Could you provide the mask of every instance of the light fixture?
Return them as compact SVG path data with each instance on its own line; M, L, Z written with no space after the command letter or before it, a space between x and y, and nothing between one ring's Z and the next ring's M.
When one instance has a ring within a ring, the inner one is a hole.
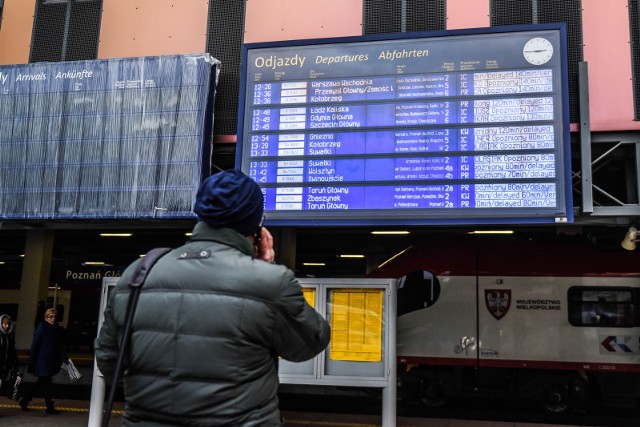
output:
M371 234L376 235L405 235L410 234L410 231L407 231L400 230L396 231L371 231Z
M467 233L470 234L514 234L514 230L477 230Z
M378 268L380 268L382 267L393 260L401 255L406 252L406 249L405 249L394 255L390 258L385 261L378 266Z
M628 230L625 237L621 243L621 246L625 249L630 251L635 250L636 246L637 239L638 233L638 229L632 226Z
M94 265L105 265L105 262L95 261L90 261L82 263L83 266Z
M0 265L4 265L6 263L4 261L0 261Z
M326 263L320 262L303 262L303 265L306 266L326 266Z
M131 237L132 235L132 233L100 233L100 236L103 237Z
M365 255L359 254L341 254L337 256L340 258L365 258Z

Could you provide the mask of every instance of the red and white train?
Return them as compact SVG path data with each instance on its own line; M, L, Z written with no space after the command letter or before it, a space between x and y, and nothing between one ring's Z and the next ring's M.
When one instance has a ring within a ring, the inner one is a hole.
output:
M399 396L417 399L427 405L438 406L455 396L507 397L538 401L548 411L561 412L577 404L598 403L635 406L640 400L640 258L636 252L598 250L591 244L568 242L498 241L494 238L468 236L435 238L406 250L379 268L372 276L399 278L397 333Z

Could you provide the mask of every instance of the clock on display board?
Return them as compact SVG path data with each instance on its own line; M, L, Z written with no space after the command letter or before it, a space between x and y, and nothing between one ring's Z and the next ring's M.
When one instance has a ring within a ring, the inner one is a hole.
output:
M553 54L553 45L547 39L540 37L534 37L527 41L523 49L523 55L528 62L534 65L541 65L549 61Z

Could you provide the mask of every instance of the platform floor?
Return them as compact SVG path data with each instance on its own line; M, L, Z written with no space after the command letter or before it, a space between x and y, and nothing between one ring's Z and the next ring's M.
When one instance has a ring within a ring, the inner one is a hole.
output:
M40 399L34 399L28 412L23 412L17 404L5 398L0 398L0 426L12 427L16 426L27 427L54 426L74 427L78 426L87 427L89 419L89 401L75 400L59 400L55 401L56 407L63 412L58 415L45 415L44 401ZM286 420L285 426L307 427L372 427L381 426L381 417L376 415L319 413L320 412L302 412L286 410L281 412ZM398 417L396 421L396 427L415 427L419 426L432 427L545 427L550 426L545 424L516 422L460 420L451 419ZM114 406L114 411L108 426L121 426L122 403L118 402ZM554 424L553 427L579 427L579 424L569 425L560 425Z

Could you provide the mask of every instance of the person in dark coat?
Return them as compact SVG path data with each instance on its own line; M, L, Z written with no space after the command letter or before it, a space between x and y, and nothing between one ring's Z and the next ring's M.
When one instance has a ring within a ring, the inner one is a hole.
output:
M36 392L42 391L46 406L46 413L56 415L60 413L54 406L52 399L52 377L60 371L62 362L68 360L66 352L64 348L64 330L60 327L56 321L57 311L51 307L44 312L44 321L39 324L35 332L29 354L28 365L28 372L33 374L37 377L37 381L31 388L27 390L24 396L19 403L23 411L28 411L28 404Z
M12 370L16 367L18 362L17 353L15 347L15 342L14 325L10 316L6 314L0 315L0 385L6 380Z
M264 200L260 187L248 176L235 170L222 172L205 179L198 192L194 211L200 218L188 243L164 255L150 270L141 293L132 325L132 335L125 359L123 381L125 400L123 426L216 426L281 427L278 395L278 357L297 362L310 359L325 349L330 339L330 325L305 300L301 285L287 267L273 263L275 257L272 234L262 226ZM112 292L95 348L96 361L100 371L110 382L116 369L127 304L130 293L128 282L139 261L128 267Z

